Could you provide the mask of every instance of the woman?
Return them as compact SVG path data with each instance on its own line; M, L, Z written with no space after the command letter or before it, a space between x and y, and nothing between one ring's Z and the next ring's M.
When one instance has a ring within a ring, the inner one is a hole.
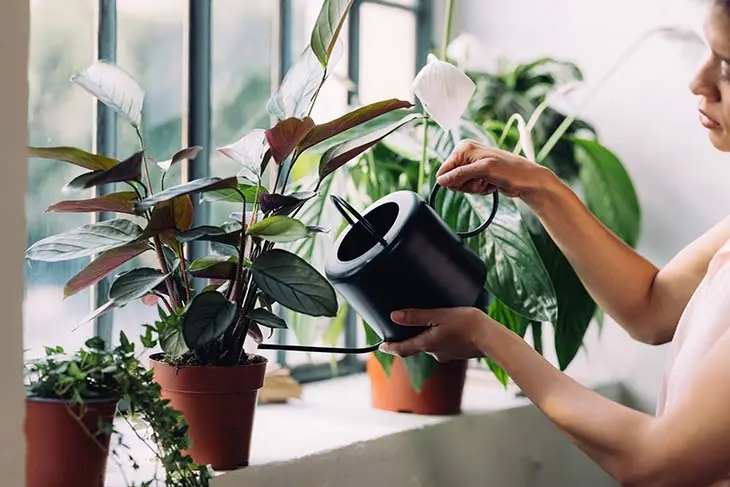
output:
M624 407L580 385L548 363L520 337L479 310L466 308L397 311L392 320L404 325L430 324L430 329L410 340L381 346L383 351L401 356L427 351L440 361L486 355L500 365L534 404L582 450L620 483L627 486L730 485L730 218L721 222L681 252L667 265L659 270L604 228L568 187L546 169L520 157L472 142L461 143L439 171L438 183L455 191L484 194L496 191L522 199L535 212L599 305L637 340L655 345L673 341L656 417ZM715 0L708 12L704 30L712 53L691 84L691 91L699 97L699 121L708 130L711 143L720 151L730 152L730 0Z

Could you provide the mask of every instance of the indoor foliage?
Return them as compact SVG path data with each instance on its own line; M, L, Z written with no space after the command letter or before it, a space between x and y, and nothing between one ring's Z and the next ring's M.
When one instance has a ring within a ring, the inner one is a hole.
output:
M165 161L157 162L146 152L141 129L144 92L133 77L112 63L96 62L71 79L127 120L139 139L139 150L122 161L71 147L31 147L30 156L64 161L88 170L65 185L66 192L118 185L113 192L92 198L61 201L48 209L54 212L118 213L118 217L74 229L34 243L27 251L27 259L53 262L94 256L89 265L65 284L65 296L73 295L111 274L122 265L149 251L156 257L157 267L140 266L117 273L110 288L108 302L94 312L90 319L139 299L158 302L159 319L147 328L142 343L149 348L159 343L168 364L230 365L249 363L244 344L247 336L260 343L263 339L261 328L286 328L286 322L272 311L275 302L292 311L311 316L335 317L340 307L333 287L316 269L295 253L275 245L308 240L327 229L305 224L294 216L303 208L323 198L319 191L332 173L394 131L420 117L410 102L391 99L360 107L332 121L317 125L310 115L319 92L343 50L337 38L353 0L325 0L311 35L311 44L287 74L279 90L270 99L269 110L279 121L268 130L256 129L219 151L240 165L239 174L229 177L206 177L170 187L165 179L171 168L185 161L193 165L202 147L187 147ZM312 185L305 191L289 192L290 176L300 156L310 149L316 150L326 144ZM193 196L203 202L234 202L240 209L221 225L195 225ZM195 241L210 243L210 253L190 261L186 244ZM153 184L148 166L156 164L161 172L160 184ZM201 290L191 282L196 279L207 280ZM385 116L397 112L397 121Z
M27 396L31 398L55 399L68 401L70 414L74 414L73 407L78 406L82 417L86 401L105 399L119 400L118 414L146 444L145 454L151 451L164 469L164 478L158 478L157 474L151 479L140 484L131 484L127 481L128 486L155 486L162 482L169 487L206 487L212 477L212 471L204 466L196 465L190 457L181 453L188 448L187 426L181 414L172 408L160 396L160 387L153 379L151 371L143 367L135 355L135 346L121 333L119 346L107 351L104 341L97 337L88 340L83 348L68 356L61 347L48 347L44 358L26 364L26 382ZM111 459L115 461L123 474L130 462L135 471L139 468L137 460L124 441L123 436L112 423L101 423L98 431L87 431L92 436L101 433L115 435L111 444ZM146 428L140 429L138 419Z

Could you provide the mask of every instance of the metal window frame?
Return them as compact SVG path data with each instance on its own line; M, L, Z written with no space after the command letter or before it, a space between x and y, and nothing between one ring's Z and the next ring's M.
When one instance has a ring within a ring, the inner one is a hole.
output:
M184 182L207 176L210 172L210 154L212 102L211 96L212 56L212 1L189 0L187 30L184 40L186 59L184 66L183 98L186 108L186 121L183 125L182 139L186 146L199 145L203 148L193 165L183 161L182 172ZM365 2L411 12L416 16L417 53L416 71L425 64L427 55L432 46L432 22L433 0L419 0L414 7L386 0L355 0L348 18L348 75L356 87L359 81L360 47L360 9ZM273 45L275 46L272 62L272 85L279 85L293 61L292 40L293 0L279 0L277 7L278 22L275 21ZM98 0L97 59L116 62L117 52L117 0ZM364 371L366 363L355 355L347 355L336 363L305 364L292 367L292 375L302 383L326 379ZM94 141L94 151L112 157L117 157L117 118L113 110L97 101ZM94 319L94 334L101 337L110 345L114 323L112 313L106 313ZM94 309L105 304L111 280L107 277L91 288L90 303ZM344 343L348 347L357 347L358 323L354 313L348 312L345 321ZM194 201L196 225L206 224L209 214L207 206ZM192 259L205 253L204 242L193 242L188 253ZM286 366L286 351L280 351L276 359L282 366ZM349 103L353 103L357 96L357 88L347 93ZM111 218L111 214L103 213L93 218L100 221ZM94 192L101 195L109 192L110 188L102 187ZM280 332L276 337L281 343L286 340L285 334Z

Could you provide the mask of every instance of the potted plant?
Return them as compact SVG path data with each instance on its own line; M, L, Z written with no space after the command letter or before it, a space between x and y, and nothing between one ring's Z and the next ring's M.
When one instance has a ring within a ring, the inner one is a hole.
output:
M68 356L61 347L47 348L45 358L29 362L26 367L26 386L27 390L25 430L27 444L26 487L45 487L51 485L72 485L76 487L97 487L104 484L108 457L117 461L122 469L139 468L133 455L123 454L126 446L121 436L110 446L111 435L119 434L114 425L115 416L119 416L131 424L134 419L140 419L153 433L145 442L165 470L165 478L151 478L148 485L160 480L170 487L201 487L209 485L211 473L207 467L196 465L190 457L181 453L187 446L187 427L180 413L169 406L160 396L160 387L152 380L152 373L141 365L134 353L134 347L122 332L120 345L110 350L106 349L104 341L97 337L88 340L83 348ZM135 429L140 438L147 436Z
M142 339L144 346L162 348L150 357L155 378L173 407L181 411L189 425L190 453L194 461L223 471L247 465L257 392L263 383L266 359L245 346L263 341L262 326L271 329L288 327L285 321L274 313L275 304L297 313L313 316L335 317L339 304L331 284L312 266L294 252L275 245L291 245L327 230L318 226L306 225L294 217L301 209L323 197L318 191L332 173L394 131L420 116L408 111L412 103L391 99L361 107L331 121L317 125L309 116L318 94L339 54L338 34L353 0L325 0L311 36L312 42L268 103L278 122L268 130L254 130L219 151L240 165L238 173L227 177L208 177L169 187L164 180L170 168L187 159L192 165L202 147L188 147L156 165L162 176L157 193L153 184L150 167L155 162L146 151L141 129L144 92L131 75L113 64L98 61L73 77L73 81L125 117L139 138L140 150L122 161L70 147L30 148L31 156L64 161L88 169L65 186L68 190L82 190L102 185L123 184L129 189L89 199L61 201L48 210L59 212L116 212L122 216L43 239L27 249L28 260L58 261L96 255L89 265L67 283L64 293L68 296L95 283L139 255L154 254L156 266L140 266L118 273L109 290L109 301L91 314L90 319L139 299L156 302L160 318L148 326ZM290 176L302 154L326 144L308 191L288 192ZM230 220L217 225L194 226L193 194L204 202L226 202L237 207ZM210 253L191 261L186 246L193 241L210 243ZM195 279L204 279L206 286L196 293ZM393 112L400 113L397 121L384 116Z

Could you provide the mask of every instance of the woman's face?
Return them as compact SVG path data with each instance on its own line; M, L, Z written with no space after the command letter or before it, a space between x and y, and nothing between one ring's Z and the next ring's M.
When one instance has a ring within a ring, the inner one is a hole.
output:
M698 109L700 122L708 131L711 142L718 150L730 152L730 11L726 10L716 1L709 10L705 23L705 33L710 49L709 57L697 73L690 86L691 91L700 98Z

